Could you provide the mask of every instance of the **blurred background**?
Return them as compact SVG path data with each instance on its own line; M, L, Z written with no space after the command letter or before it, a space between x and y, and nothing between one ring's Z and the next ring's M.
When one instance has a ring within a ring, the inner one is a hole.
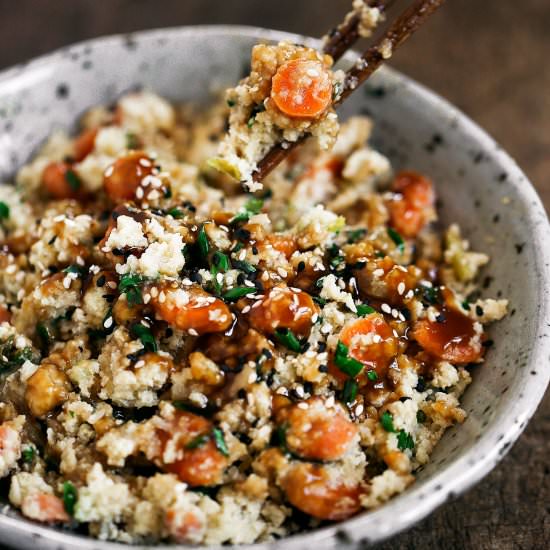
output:
M515 158L537 188L549 211L550 200L550 0L453 0L393 58L391 64L441 94L477 121ZM351 0L231 0L88 0L0 0L0 70L67 44L101 35L131 32L141 29L182 25L222 23L256 25L320 37L340 20L351 5ZM418 526L381 546L378 550L439 548L446 549L548 549L550 542L550 399L548 395L525 433L499 467L479 485L456 501L447 504Z

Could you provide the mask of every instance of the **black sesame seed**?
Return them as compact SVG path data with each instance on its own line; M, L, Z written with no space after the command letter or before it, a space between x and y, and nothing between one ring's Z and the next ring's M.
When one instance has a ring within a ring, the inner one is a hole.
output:
M318 352L320 352L321 353L325 351L327 347L327 344L324 342L322 341L318 343L318 348L317 346Z
M69 89L68 85L64 83L60 83L57 87L55 92L57 97L61 99L66 99L69 95Z
M114 301L116 297L117 296L113 295L105 294L107 295L103 295L103 297L107 303L111 303L114 302Z
M326 373L327 373L329 369L328 370L328 365L324 364L323 364L318 367L319 372Z
M519 243L514 245L516 250L517 254L521 254L523 251L525 244L526 243Z
M437 323L444 323L446 319L445 315L442 313L440 313L436 318Z
M483 316L484 312L482 308L478 305L477 305L475 309L476 315L479 316Z
M98 287L102 287L105 285L106 281L106 279L105 275L101 275L97 280L96 282L96 286Z
M304 261L300 261L298 264L297 269L298 272L302 272L305 268L305 263Z
M311 394L313 393L313 384L310 382L304 382L303 386L306 393Z
M239 274L237 277L237 283L239 286L243 286L245 282L246 278L244 274L245 273L239 273Z
M237 393L238 398L243 399L245 399L247 394L244 388L241 388Z
M124 251L119 248L113 248L112 251L113 255L118 256L124 256Z
M172 329L169 327L168 327L165 332L165 336L168 338L172 337L173 335L173 329Z
M257 247L255 246L253 246L252 249L252 251L254 255L258 255L259 252Z

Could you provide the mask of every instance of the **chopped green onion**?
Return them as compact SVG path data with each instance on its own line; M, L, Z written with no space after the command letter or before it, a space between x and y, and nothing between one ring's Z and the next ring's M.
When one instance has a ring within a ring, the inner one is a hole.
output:
M229 290L223 295L223 299L230 302L232 301L236 301L241 298L249 294L253 294L258 290L254 287L240 286L239 287L235 287Z
M358 391L358 385L356 381L352 379L347 379L344 384L342 392L342 401L348 404L354 402Z
M23 449L21 454L24 462L27 463L32 463L34 459L35 453L35 451L33 447L25 447L27 448Z
M423 410L418 410L416 414L416 416L417 422L421 424L425 422L427 418L427 416Z
M351 377L355 377L363 370L364 366L362 363L353 358L349 356L349 350L347 346L340 341L339 341L336 347L334 361L339 370Z
M70 516L74 515L75 506L78 499L77 491L74 485L70 481L66 481L63 485L63 499L64 507L66 511Z
M347 240L348 244L352 244L358 241L364 237L367 233L367 229L362 228L360 229L349 230L347 233L348 238Z
M74 264L67 267L62 270L65 273L73 273L78 274L80 278L81 277L85 274L86 270L84 267L76 265L75 266Z
M210 439L210 435L208 433L199 435L193 439L187 444L185 446L186 449L195 449L203 446Z
M214 442L218 450L223 456L227 457L229 456L229 452L224 436L223 431L219 428L215 427L212 431Z
M229 224L235 224L240 222L247 221L254 215L259 214L263 206L264 202L261 198L251 197L245 204L242 210L229 220Z
M72 169L68 169L65 173L65 179L69 185L69 186L73 191L77 191L81 187L82 183L79 177Z
M134 337L139 338L145 349L152 352L157 352L157 345L154 336L149 328L140 323L135 323L137 324L132 325L130 331Z
M300 352L302 347L300 342L291 330L287 328L280 328L275 330L275 337L279 343L280 343L290 350L297 353Z
M42 350L48 350L52 337L48 328L45 324L39 322L36 326L36 333L40 342L40 346Z
M0 219L8 219L10 215L10 209L8 205L4 202L0 200Z
M402 451L409 449L414 449L415 443L414 445L414 440L410 434L404 430L400 430L397 435L398 443L398 448Z
M206 234L204 224L203 224L199 232L197 240L199 247L201 253L203 257L207 257L210 248L208 238Z
M231 268L228 256L222 253L223 252L216 251L212 258L212 262L216 267L219 272L226 272Z
M395 428L393 424L393 418L392 414L388 411L386 411L381 415L380 420L380 422L383 428L388 432L396 432Z
M314 296L313 299L320 307L324 307L326 305L327 301L327 300L318 296Z
M166 186L168 187L165 187L163 195L164 195L164 198L168 199L172 198L172 191L170 186Z
M369 370L367 373L367 377L369 381L373 381L373 382L378 380L378 376L376 371L374 370Z
M138 138L135 133L129 132L126 135L126 148L130 150L134 150L139 148L139 142Z
M169 209L166 213L176 219L178 219L184 217L184 212L178 208L176 207L172 207L174 208Z
M358 316L363 317L365 316L376 312L376 310L369 305L367 304L359 304L361 305L357 305L357 312Z
M390 226L387 230L387 232L389 236L395 244L400 252L401 253L403 253L405 248L405 243L401 235L396 231L392 228Z
M232 263L235 268L247 274L251 274L255 272L256 272L256 267L244 260L232 260Z
M139 286L147 280L139 274L125 274L120 279L118 286L119 291L126 294L128 304L131 306L143 304L142 292Z

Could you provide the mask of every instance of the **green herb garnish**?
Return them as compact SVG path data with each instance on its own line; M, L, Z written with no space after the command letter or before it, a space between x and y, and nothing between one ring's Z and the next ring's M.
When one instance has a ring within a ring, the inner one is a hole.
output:
M0 200L0 220L7 219L9 218L10 214L10 209L8 205L4 202Z
M350 377L354 377L358 375L362 370L364 366L362 363L353 358L349 356L349 350L347 346L340 341L339 341L336 347L334 361L336 365L339 369Z
M156 341L150 329L139 322L131 326L130 331L132 335L140 340L143 346L147 351L156 352L157 350L157 346Z
M201 434L194 438L187 444L185 446L186 449L194 449L199 448L206 444L210 438L210 434L206 433L207 434Z
M275 337L279 343L280 343L290 350L297 353L300 352L302 347L300 342L291 330L287 328L278 328L275 332Z
M359 304L361 305L357 305L357 312L358 316L363 317L370 314L375 313L376 310L369 305L367 304Z
M367 373L367 377L369 381L373 381L373 382L378 380L378 376L376 371L374 370L369 370Z
M183 218L184 216L184 212L178 208L176 207L172 207L174 208L169 209L166 213L176 219Z
M240 286L239 287L235 287L229 290L223 294L223 299L230 302L235 301L243 297L256 292L258 290L254 287Z
M141 285L147 280L139 274L125 274L120 279L118 286L119 291L126 294L128 304L131 306L143 304L143 299L140 285Z
M223 456L227 457L229 456L229 452L224 436L223 431L219 428L215 427L212 431L212 435L214 440L215 445L218 450Z
M202 256L207 257L210 247L207 235L206 236L205 227L203 223L199 232L197 239L198 245Z
M352 379L347 379L344 384L342 392L342 401L347 404L354 402L358 391L358 385L356 381Z
M400 430L397 436L398 444L398 448L402 451L409 449L414 449L415 443L414 445L414 440L410 434L404 430Z
M78 497L77 491L75 487L70 481L66 481L63 485L63 500L65 511L71 516L73 516Z
M212 258L212 262L214 266L216 266L218 272L226 272L231 268L230 262L228 256L221 252L216 251Z
M347 241L350 245L351 244L355 243L361 239L367 234L367 230L363 228L362 228L360 229L349 230L347 233Z
M68 169L65 173L65 179L69 185L71 189L71 190L76 191L80 189L82 184L82 183L79 177L72 169Z
M418 410L416 414L416 416L417 422L421 424L425 422L427 418L427 416L423 410Z
M392 228L390 226L387 230L387 232L389 236L395 244L400 252L401 253L403 253L405 248L405 243L401 235L396 231Z
M246 202L241 211L237 213L234 217L230 219L229 224L235 224L241 222L245 222L249 220L253 215L259 214L263 206L264 202L261 198L252 197Z
M33 447L27 447L22 450L21 454L22 458L25 463L32 463L34 459L35 453L35 451Z
M126 145L127 149L132 150L138 149L140 144L137 135L131 132L127 132L129 133L126 133Z
M232 260L232 263L235 268L247 274L251 274L255 272L256 272L256 267L244 260Z
M36 326L36 332L40 345L41 350L47 351L52 340L52 336L50 333L50 331L46 325L40 322Z
M391 413L387 411L386 411L381 415L380 420L380 422L383 428L388 432L395 432L395 428L393 422L393 417Z

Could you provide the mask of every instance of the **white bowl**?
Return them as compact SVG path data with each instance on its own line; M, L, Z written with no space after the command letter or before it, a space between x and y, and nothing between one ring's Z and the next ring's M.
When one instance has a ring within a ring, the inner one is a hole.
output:
M521 433L542 397L549 380L550 338L550 227L537 193L511 158L488 136L462 113L423 87L391 69L383 68L341 108L341 116L368 112L377 123L373 142L399 167L410 167L432 176L442 202L441 215L443 222L458 221L475 248L488 253L493 258L485 273L488 296L502 295L510 300L510 314L488 331L495 344L488 352L485 364L473 369L473 381L462 402L469 416L464 424L448 431L434 452L431 462L419 474L415 485L376 511L365 513L342 523L253 548L325 548L379 541L415 523L445 501L463 491L486 475L501 459ZM205 26L162 30L98 39L72 46L0 74L0 180L7 180L56 126L72 127L81 113L97 103L110 102L129 89L145 86L175 101L208 101L209 93L236 82L248 62L251 46L260 39L277 40L285 39L315 45L311 39L268 30L247 27ZM0 515L0 542L19 548L64 549L113 549L125 546L97 541L33 523L12 510Z

